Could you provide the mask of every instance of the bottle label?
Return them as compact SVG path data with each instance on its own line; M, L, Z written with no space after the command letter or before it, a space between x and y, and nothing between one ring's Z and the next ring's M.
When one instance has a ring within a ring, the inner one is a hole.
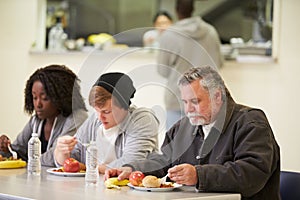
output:
M87 155L87 159L86 166L87 164L87 169L92 170L96 170L97 168L97 150L95 149L88 149L86 153Z
M41 170L41 161L40 163L41 147L40 142L38 138L38 137L35 136L31 138L28 143L28 164L27 169L28 167L28 172L31 173L39 174Z
M27 152L31 154L30 157L30 158L35 159L39 159L40 155L40 152L39 145L29 145L29 152Z
M97 159L98 153L97 147L93 146L89 146L86 151L86 172L85 179L86 183L96 184L99 176L98 171L98 163Z

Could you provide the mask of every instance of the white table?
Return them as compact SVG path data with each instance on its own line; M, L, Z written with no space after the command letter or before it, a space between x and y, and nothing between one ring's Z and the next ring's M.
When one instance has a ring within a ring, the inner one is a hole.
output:
M122 187L121 190L113 189L106 189L104 185L102 175L97 186L86 186L85 184L84 177L63 177L50 174L46 172L47 168L43 168L40 177L28 176L27 174L26 167L21 169L0 169L0 199L41 199L45 200L62 199L69 199L71 200L78 199L82 200L87 199L94 199L101 200L105 199L128 200L153 200L160 199L164 200L168 199L203 200L203 199L208 200L240 200L240 194L218 193L199 193L195 192L194 187L189 187L185 186L174 190L170 192L148 192L131 189L127 186Z

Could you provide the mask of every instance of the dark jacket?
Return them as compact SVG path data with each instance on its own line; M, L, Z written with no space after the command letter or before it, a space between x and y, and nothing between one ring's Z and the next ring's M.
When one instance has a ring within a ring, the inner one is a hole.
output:
M148 174L152 174L158 176L162 176L167 173L167 169L177 164L188 163L196 166L198 177L198 182L195 188L201 191L212 192L225 192L240 193L243 199L255 199L259 200L270 199L275 200L280 199L279 189L280 171L280 151L275 139L272 131L264 112L258 109L246 107L235 103L229 95L226 105L223 108L220 116L224 113L224 117L218 118L214 126L205 140L200 136L203 134L201 126L192 126L187 117L183 118L172 127L166 134L165 140L161 149L162 154L151 154L146 161L137 163L129 164L136 170L140 170Z

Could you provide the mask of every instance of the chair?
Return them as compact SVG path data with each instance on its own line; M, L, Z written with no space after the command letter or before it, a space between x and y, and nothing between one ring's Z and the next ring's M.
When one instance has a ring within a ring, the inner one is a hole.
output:
M281 171L280 178L280 191L281 199L284 200L300 200L300 173L296 172L288 171Z

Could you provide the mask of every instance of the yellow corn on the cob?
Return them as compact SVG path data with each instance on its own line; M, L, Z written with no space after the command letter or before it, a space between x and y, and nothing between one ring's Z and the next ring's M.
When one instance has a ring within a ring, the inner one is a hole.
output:
M16 160L14 160L0 161L0 169L18 168L21 168L26 166L26 162L20 159Z
M122 180L118 180L118 178L116 177L112 177L114 178L110 178L105 181L105 185L108 189L113 188L119 188L119 186L126 186L129 182L129 180L127 179Z

